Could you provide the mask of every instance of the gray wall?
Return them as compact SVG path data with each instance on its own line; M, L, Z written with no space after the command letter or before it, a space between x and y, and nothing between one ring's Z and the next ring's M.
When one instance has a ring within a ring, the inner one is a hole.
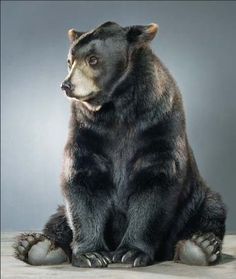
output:
M83 31L109 20L115 21L124 26L134 24L146 24L156 21L160 26L159 34L152 44L156 52L173 74L182 92L186 111L188 133L201 173L210 186L221 193L229 209L227 225L228 231L236 231L235 173L236 141L235 125L236 115L235 107L236 103L236 77L235 73L236 57L235 53L236 47L236 3L232 2L118 2L97 2L44 1L40 2L28 1L2 2L2 62L2 176L2 230L22 230L42 228L49 215L55 211L57 205L62 202L59 184L63 149L66 139L69 115L69 101L62 95L59 86L66 73L66 57L68 49L67 30L73 27Z

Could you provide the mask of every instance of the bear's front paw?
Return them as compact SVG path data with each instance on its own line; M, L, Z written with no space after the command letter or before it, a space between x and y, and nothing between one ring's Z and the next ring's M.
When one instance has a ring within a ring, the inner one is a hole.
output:
M72 264L73 266L82 267L89 267L93 268L102 267L107 267L108 264L112 262L109 253L105 251L101 251L99 252L95 252L81 253L77 255L73 255L72 258Z
M115 263L120 263L131 264L133 268L134 267L140 267L149 265L153 262L149 255L145 253L138 249L133 249L129 250L125 249L120 249L116 251L115 251L113 255L112 262Z

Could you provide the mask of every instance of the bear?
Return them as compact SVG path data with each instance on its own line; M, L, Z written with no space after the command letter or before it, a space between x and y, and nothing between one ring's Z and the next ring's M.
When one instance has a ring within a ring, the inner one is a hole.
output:
M106 267L113 263L122 263L134 267L148 266L158 261L170 260L191 265L211 265L219 262L221 257L222 243L225 231L226 207L219 194L208 187L201 176L186 134L186 123L181 93L174 79L162 62L152 51L150 44L156 35L159 27L156 23L123 27L113 22L107 22L90 31L82 33L71 28L68 32L70 47L68 57L68 74L60 87L71 102L71 114L68 139L64 151L63 169L61 176L61 186L64 202L46 224L42 233L24 233L19 235L14 243L15 257L31 265L58 264L67 261L78 267Z

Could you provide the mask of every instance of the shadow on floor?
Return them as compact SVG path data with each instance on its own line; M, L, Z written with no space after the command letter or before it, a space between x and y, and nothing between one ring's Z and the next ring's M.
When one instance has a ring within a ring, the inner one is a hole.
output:
M218 277L216 278L233 278L231 272L234 267L236 263L236 257L228 254L222 254L222 258L218 264L210 266L193 266L177 263L170 261L162 262L149 266L140 268L133 268L129 265L121 264L112 264L105 270L118 271L125 271L131 274L136 272L140 273L153 273L166 276L172 276L192 278L213 278L215 273ZM226 276L229 275L229 277Z
M233 275L231 274L231 270L235 270L236 262L236 257L233 256L228 254L222 254L222 257L219 263L215 265L209 266L192 266L178 263L170 262L166 262L158 263L152 266L147 267L140 269L136 268L135 271L149 273L151 273L174 276L186 277L191 278L189 277L198 278L203 277L210 276L210 278L214 277L214 274L221 277L216 277L219 278L232 278L225 275Z
M236 260L236 257L232 256L233 255L225 254L223 252L222 257L219 263L217 264L220 265L225 264L233 261Z

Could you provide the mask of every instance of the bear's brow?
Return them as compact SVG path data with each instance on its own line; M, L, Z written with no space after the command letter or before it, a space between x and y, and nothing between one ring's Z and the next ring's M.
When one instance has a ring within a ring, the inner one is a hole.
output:
M89 43L93 40L99 39L100 40L104 40L115 35L115 33L113 29L109 29L103 26L100 27L91 32L86 33L79 38L78 40L72 49L72 51L75 47L75 49L85 45Z

